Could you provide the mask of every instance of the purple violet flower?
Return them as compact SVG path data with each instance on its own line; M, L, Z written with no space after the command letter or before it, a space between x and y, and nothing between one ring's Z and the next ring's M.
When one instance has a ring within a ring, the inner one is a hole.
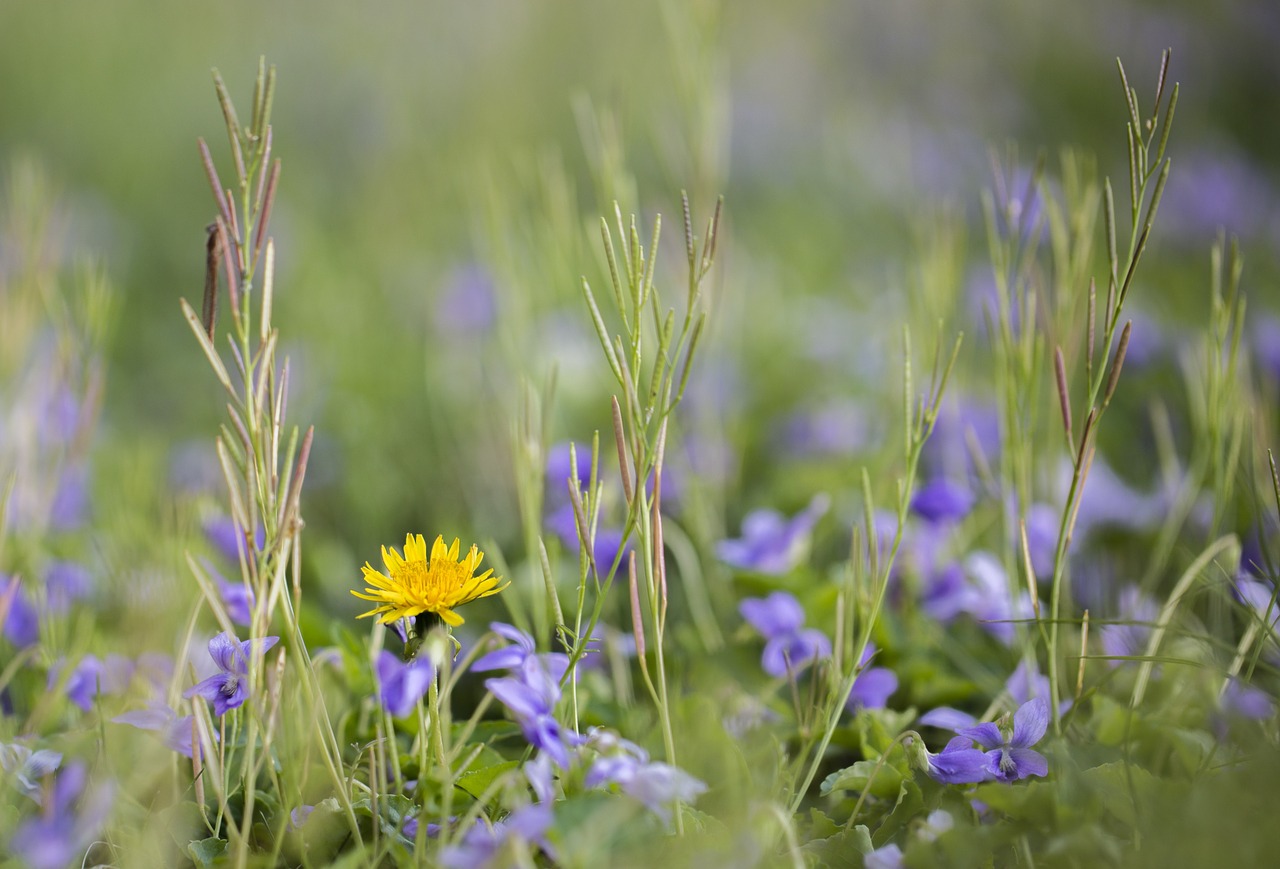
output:
M541 661L548 673L558 682L562 680L569 664L569 656L562 653L547 653L540 655L535 654L536 647L532 637L511 625L499 622L492 622L489 627L493 632L513 643L484 654L470 666L473 671L484 672L496 670L519 670L528 658L536 658Z
M230 620L235 624L246 627L250 625L252 620L252 610L256 602L254 592L243 582L230 581L206 559L201 559L202 566L209 575L213 579L224 607Z
M305 824L317 806L304 804L293 808L290 812L290 819L288 825L289 830L298 830ZM415 827L416 830L416 821L414 821Z
M67 561L55 561L50 563L45 572L45 585L48 610L52 615L63 615L68 611L72 602L88 597L92 590L93 584L92 576L86 568L76 563Z
M88 847L97 839L99 830L111 810L112 788L100 785L81 799L88 777L84 762L77 761L68 765L55 779L50 798L41 815L24 821L14 833L9 844L12 852L33 869L62 869L68 865L83 863Z
M990 775L989 762L985 753L972 747L972 741L958 735L950 741L941 752L935 754L920 746L924 769L930 777L945 784L970 784L985 781Z
M874 644L868 644L859 665L864 668L856 678L846 704L846 708L853 713L860 709L881 709L886 706L888 698L897 690L899 683L898 677L891 670L881 667L866 668L876 651Z
M443 337L466 340L489 331L495 322L497 313L497 298L496 287L490 273L479 264L472 263L455 267L449 275L437 298L434 312L437 332Z
M3 623L3 634L13 646L20 649L35 645L39 639L39 614L19 583L13 593L7 615ZM11 580L5 577L4 588L9 589ZM4 599L5 592L0 590L0 601Z
M88 487L89 483L87 467L81 463L65 467L60 475L49 506L49 529L56 531L72 531L82 526L88 517L89 509Z
M568 748L581 742L581 736L562 728L554 716L554 709L561 696L560 686L536 655L526 658L515 676L486 680L485 685L516 719L526 740L531 746L548 753L559 767L568 768L570 761Z
M1038 578L1045 578L1051 576L1055 559L1060 517L1059 511L1046 503L1034 503L1030 507L1025 518L1028 549L1033 570ZM1017 551L1021 551L1021 540L1014 540L1014 546Z
M208 519L202 524L206 538L229 564L239 564L240 556L245 547L244 535L231 517L221 516ZM254 536L254 548L259 551L265 547L265 529L259 523Z
M1045 757L1030 747L1040 741L1046 732L1049 719L1049 703L1043 698L1035 698L1022 705L1014 715L1012 732L1006 735L993 723L989 722L959 731L961 737L969 738L985 748L990 772L995 779L1007 783L1030 776L1046 776L1048 771L1048 763Z
M61 762L63 756L55 751L45 749L34 751L19 743L8 744L0 743L0 769L5 775L12 776L15 786L24 794L40 805L42 798L41 780L57 769Z
M440 855L440 864L448 869L488 869L497 865L493 859L506 852L508 840L515 840L539 848L554 857L554 850L545 835L555 819L551 807L545 804L535 804L518 809L490 828L481 823L477 824L465 834L459 843L443 849Z
M910 506L912 511L927 521L934 524L947 524L957 522L967 516L974 506L976 499L969 487L951 481L943 477L938 477L917 490L912 498Z
M643 804L666 822L670 819L669 806L675 802L691 803L708 788L704 783L678 768L662 762L648 762L645 757L625 752L597 757L583 782L587 788L594 788L615 785L624 793Z
M248 697L247 675L250 655L262 655L279 641L279 637L273 636L242 641L223 631L208 642L208 651L219 671L186 691L183 696L187 698L198 695L213 703L215 715L222 716L229 710L240 707Z
M813 528L829 507L830 499L824 494L816 495L807 507L789 520L775 510L762 509L751 512L743 520L741 538L720 541L717 545L717 554L722 561L737 569L775 575L788 573L798 565L804 554Z
M189 758L193 756L193 715L180 716L170 707L160 702L152 702L144 709L128 712L111 719L116 723L127 724L140 729L156 732L169 748ZM215 741L219 738L217 732L213 732L212 736Z
M1118 658L1145 655L1153 624L1157 621L1160 609L1158 604L1135 586L1128 586L1120 593L1119 608L1119 619L1128 623L1107 624L1101 628L1101 644L1105 655ZM1109 666L1116 667L1125 662L1120 660L1109 660Z
M1280 620L1280 602L1274 599L1274 589L1267 583L1258 581L1246 575L1240 575L1236 581L1236 592L1241 601L1251 608L1260 622L1269 626L1273 634L1276 632L1277 624Z
M71 702L86 712L90 712L100 689L100 680L105 672L104 664L94 655L90 654L82 658L68 677L65 686L65 694ZM58 685L65 662L61 659L49 669L47 689L51 691Z
M770 676L781 678L798 671L814 661L831 657L831 641L818 629L803 629L805 614L796 597L786 592L776 591L765 598L748 598L739 603L740 614L767 640L761 661L762 669Z
M1228 683L1221 698L1221 705L1224 712L1237 717L1261 721L1269 719L1275 714L1275 705L1269 694L1233 678Z
M407 663L391 652L383 649L376 663L376 674L380 701L384 709L394 717L403 717L411 713L428 690L434 676L434 669L425 655L419 655Z
M864 857L864 869L902 869L905 865L902 852L899 846L893 843L889 843L876 849Z

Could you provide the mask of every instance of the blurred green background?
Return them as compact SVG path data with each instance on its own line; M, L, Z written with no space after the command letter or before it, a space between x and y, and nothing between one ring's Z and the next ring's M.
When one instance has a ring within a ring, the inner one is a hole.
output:
M279 248L275 320L294 368L291 420L318 427L305 513L325 556L312 566L338 596L357 574L354 566L409 529L511 542L519 537L509 448L523 378L537 386L558 369L554 441L608 429L609 379L578 294L580 274L604 292L596 222L615 198L645 221L662 212L665 293L680 293L679 191L689 189L699 225L724 193L727 231L713 297L713 324L692 408L735 447L720 484L732 531L740 514L790 479L779 497L803 504L820 482L793 477L771 434L788 413L835 400L858 400L875 431L881 402L893 407L898 330L930 217L943 207L956 256L945 279L961 295L985 262L978 192L991 181L988 149L1016 139L1024 168L1045 148L1052 169L1063 145L1098 155L1100 172L1124 178L1124 111L1114 60L1121 56L1148 109L1161 49L1173 47L1172 78L1184 83L1173 144L1174 175L1135 303L1167 331L1204 316L1209 245L1220 223L1243 238L1249 287L1264 300L1274 283L1280 215L1273 192L1280 125L1280 9L1273 2L907 2L610 4L573 2L108 4L81 0L57 4L0 2L0 160L36 156L65 196L69 250L101 259L120 296L110 353L103 432L119 476L141 473L172 488L208 472L209 443L223 412L217 388L179 314L178 299L201 296L205 232L214 210L194 144L203 135L228 178L227 145L208 70L218 67L245 112L259 55L278 67L274 147L284 166L272 227ZM948 328L974 329L973 307L952 299Z

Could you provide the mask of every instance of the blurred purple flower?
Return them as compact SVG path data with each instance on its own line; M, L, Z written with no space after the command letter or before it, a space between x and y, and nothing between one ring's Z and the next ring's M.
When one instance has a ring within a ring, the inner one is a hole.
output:
M739 603L739 611L743 618L767 639L796 632L804 625L805 613L798 600L788 592L776 591L764 598L746 598Z
M383 649L376 663L376 671L379 699L384 709L394 717L403 717L410 714L430 687L435 671L426 655L419 655L407 663L391 652Z
M572 475L571 453L574 446L571 442L561 442L550 447L547 452L546 469L546 489L549 502L556 504L569 503L568 485ZM584 456L581 450L576 450L577 455L578 487L579 491L586 490L590 482L591 459L589 453Z
M968 584L963 570L958 563L953 562L948 564L931 576L925 588L921 603L923 611L932 618L944 624L949 623L962 613L970 611L980 605L976 591Z
M0 770L7 776L11 776L14 784L18 790L38 804L42 803L42 794L41 781L57 769L61 762L63 756L55 751L45 749L34 751L28 747L19 743L8 744L0 743Z
M1043 503L1034 503L1030 507L1025 518L1027 545L1033 571L1038 578L1044 579L1052 575L1056 553L1060 516L1060 512L1050 505ZM1012 541L1016 551L1020 552L1022 548L1021 539Z
M316 805L304 805L306 804L295 807L290 811L288 828L291 830L299 830L307 821L316 808ZM416 820L413 822L416 830ZM408 822L406 822L406 829L407 831Z
M1210 239L1222 229L1233 235L1253 237L1273 229L1275 216L1275 192L1265 175L1242 155L1228 149L1202 150L1181 156L1180 171L1171 175L1161 202L1162 225L1174 237L1199 241Z
M55 531L72 531L82 526L88 517L89 508L88 485L88 469L82 462L62 468L49 508L49 529Z
M245 550L245 537L231 517L218 516L207 519L202 525L207 541L231 564L239 564L241 552ZM258 524L254 537L255 550L260 551L265 547L265 529Z
M99 680L104 671L103 663L94 655L90 654L80 660L66 681L65 692L69 700L85 712L90 711L99 692ZM65 661L59 660L48 671L47 690L52 691L58 684Z
M813 498L808 507L789 520L775 510L762 509L751 512L742 520L742 538L719 541L717 545L717 554L721 560L735 568L767 574L784 574L795 568L803 556L811 533L818 520L827 512L830 500L824 493Z
M1268 720L1275 714L1275 704L1268 694L1233 677L1228 683L1221 697L1221 704L1223 711L1230 715L1253 720Z
M978 551L970 554L963 563L967 579L978 592L977 603L968 611L992 635L1007 645L1013 642L1015 635L1015 622L1034 618L1034 610L1028 592L1011 593L1008 579L998 559L989 553Z
M523 771L538 802L543 803L549 803L554 801L554 764L550 754L541 751L534 759L524 763Z
M1018 591L1015 603L1003 568L994 556L984 551L976 551L967 556L962 565L949 564L932 576L924 591L922 609L932 617L945 623L965 612L980 623L985 630L1007 645L1013 641L1016 632L1013 622L1030 618L1035 614L1028 593Z
M3 626L3 633L10 643L18 648L26 648L35 644L39 639L39 614L19 583L13 594ZM0 600L2 600L12 581L9 577L0 575Z
M972 470L971 443L979 448L988 464L995 462L1000 454L1001 441L999 410L993 401L956 394L944 401L930 437L925 443L922 456L931 475L952 475Z
M170 488L177 492L192 495L217 492L224 484L221 468L215 452L207 441L201 439L181 443L172 448L169 455L167 479Z
M108 786L98 786L82 798L88 778L86 767L81 761L75 761L67 766L55 779L50 798L41 815L25 820L14 833L9 843L11 851L33 869L64 869L67 865L85 863L86 849L97 839L100 828L110 813L113 790Z
M56 383L46 386L46 392L37 413L36 433L41 446L47 449L65 446L72 441L80 425L81 415L80 401L65 383Z
M223 631L210 640L208 644L209 654L219 671L184 692L184 697L201 696L213 704L215 715L222 716L228 711L242 705L248 697L247 680L250 655L262 655L279 641L279 637L273 636L242 641Z
M932 524L941 524L957 522L967 516L974 506L976 499L969 487L951 481L943 477L938 477L919 488L912 498L910 506L913 512Z
M1270 584L1258 581L1246 575L1242 575L1237 578L1235 585L1237 594L1241 601L1252 609L1257 618L1265 625L1269 626L1273 634L1276 632L1277 622L1280 622L1280 602L1274 599L1275 592Z
M537 655L534 641L531 636L508 624L493 621L490 625L490 630L513 643L485 654L472 664L471 671L484 672L502 669L509 670L520 670L527 659L536 658L557 683L562 680L569 664L569 656L562 653L548 653Z
M530 745L549 754L559 767L568 768L570 761L569 748L582 742L579 735L563 728L554 717L554 709L561 696L559 684L535 655L526 658L514 676L486 680L485 685L514 717L527 741Z
M1049 766L1043 755L1031 748L1045 735L1049 719L1049 704L1044 698L1036 698L1022 705L1014 715L1012 732L1006 736L994 723L989 722L960 730L960 736L973 740L987 750L989 769L994 778L1005 783L1032 776L1046 776Z
M173 679L174 667L172 658L166 654L155 652L144 652L137 658L135 675L154 688L162 691L167 689L168 683Z
M831 641L818 629L803 629L804 612L797 599L787 592L775 591L765 598L748 598L739 603L740 614L767 640L761 661L762 669L770 676L781 678L798 671L814 661L831 656Z
M856 402L848 400L835 400L820 407L796 412L786 418L781 427L780 439L788 451L798 456L847 456L865 448L870 440L870 428L866 415Z
M45 573L45 582L48 610L52 615L64 615L68 610L72 602L88 597L93 587L93 578L89 571L81 565L71 561L53 561L47 567Z
M443 336L470 336L490 331L496 319L497 309L496 287L490 273L477 263L455 267L451 272L444 286L438 295L435 307L435 323L437 333Z
M227 580L219 570L209 560L201 558L201 562L207 573L212 577L219 592L219 596L228 616L233 623L242 626L250 626L252 619L252 610L255 603L255 594L244 582L235 582Z
M124 713L111 720L116 723L127 724L140 729L157 732L166 746L190 759L193 755L193 715L180 716L168 705L158 702L152 702L144 709ZM211 734L215 741L219 738L216 731Z
M861 670L856 678L846 702L846 708L853 713L860 709L881 709L886 706L888 698L897 690L899 683L898 677L891 670L881 667L874 667ZM865 668L875 654L875 645L869 643L858 665Z
M1267 315L1256 315L1251 318L1253 322L1249 337L1249 342L1256 362L1273 380L1280 381L1280 319Z
M493 861L505 853L508 841L514 839L541 849L554 859L554 850L545 835L555 820L551 807L546 804L535 804L518 809L490 828L478 823L467 832L459 843L442 849L439 862L446 869L492 869L500 864Z
M676 767L660 762L650 762L632 753L624 752L598 758L593 764L584 781L585 787L592 788L615 785L624 793L639 801L665 821L670 819L669 807L673 802L691 803L708 788L704 783Z
M1160 607L1154 600L1142 593L1138 586L1127 586L1120 594L1118 620L1130 622L1104 625L1101 629L1101 644L1105 655L1116 657L1131 657L1145 654L1152 627L1158 618ZM1124 661L1112 660L1107 663L1114 668Z
M622 532L618 529L601 527L597 529L594 550L595 563L602 576L607 575L617 560L620 565L619 554L623 560L632 547L629 540L624 547L622 540ZM544 521L547 527L555 533L567 550L575 553L580 550L578 527L572 504L565 503L554 511L547 514Z
M893 843L889 843L874 850L864 857L863 866L867 869L903 869L905 865L902 851L899 846Z
M1135 530L1141 530L1154 527L1164 519L1168 510L1168 498L1160 492L1149 494L1140 493L1118 477L1106 463L1099 459L1092 464L1080 501L1076 522L1075 538L1081 539L1089 530L1099 526L1111 526ZM1067 491L1074 471L1070 459L1063 459L1059 466L1059 479L1062 491Z

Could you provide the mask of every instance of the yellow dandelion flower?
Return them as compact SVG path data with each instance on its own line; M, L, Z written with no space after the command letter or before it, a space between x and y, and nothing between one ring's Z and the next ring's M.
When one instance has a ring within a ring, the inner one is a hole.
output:
M451 627L461 625L465 620L454 612L455 608L476 599L496 594L506 587L491 569L478 576L474 575L484 556L473 544L465 557L459 558L459 540L455 538L451 547L446 546L442 536L437 537L428 556L424 536L406 535L403 558L394 548L382 547L382 558L387 570L385 574L375 569L367 561L361 571L367 586L364 592L352 590L353 596L380 604L358 618L377 615L381 624L391 624L402 618L416 616L427 612L436 614Z

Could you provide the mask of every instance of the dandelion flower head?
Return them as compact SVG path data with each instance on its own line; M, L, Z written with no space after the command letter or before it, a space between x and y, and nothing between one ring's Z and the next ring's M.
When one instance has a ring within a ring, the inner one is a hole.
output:
M376 602L378 606L358 617L379 616L380 624L392 624L403 618L411 618L424 613L434 613L451 626L461 625L464 619L454 612L455 608L476 599L496 594L507 586L490 569L477 576L476 571L484 556L474 544L463 558L459 558L459 541L456 537L451 546L446 546L442 536L437 537L428 553L424 536L406 535L403 558L394 548L382 547L382 556L387 572L378 571L367 562L361 570L367 586L363 592L353 590L352 594L362 599Z

